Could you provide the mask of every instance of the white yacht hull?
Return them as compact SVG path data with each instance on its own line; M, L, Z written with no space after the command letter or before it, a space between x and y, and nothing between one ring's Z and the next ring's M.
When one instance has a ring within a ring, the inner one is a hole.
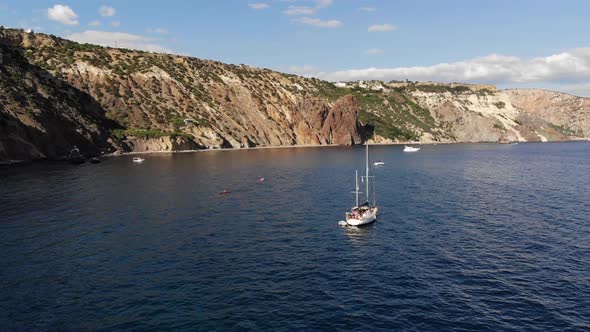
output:
M368 215L366 215L362 217L352 218L348 216L347 215L346 223L351 226L360 226L364 225L369 224L375 221L376 219L378 209L375 207L372 213Z

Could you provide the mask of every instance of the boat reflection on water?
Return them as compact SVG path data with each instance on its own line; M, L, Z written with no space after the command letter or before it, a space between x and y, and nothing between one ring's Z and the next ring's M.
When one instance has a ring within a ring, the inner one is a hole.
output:
M349 225L341 227L345 233L353 243L359 244L368 242L369 237L373 232L377 226L378 220L374 222L360 227L354 226L349 226Z

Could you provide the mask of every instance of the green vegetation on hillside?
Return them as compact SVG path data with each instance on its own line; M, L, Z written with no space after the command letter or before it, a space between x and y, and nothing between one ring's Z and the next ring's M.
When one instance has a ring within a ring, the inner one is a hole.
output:
M256 102L263 103L276 96L273 79L266 76L271 71L240 65L229 65L192 58L146 52L107 48L89 44L78 44L56 38L57 42L52 46L48 44L41 47L33 45L26 50L27 57L35 64L54 73L58 77L66 80L75 63L84 63L107 72L98 82L83 83L81 87L106 107L106 116L125 128L154 128L150 129L129 129L116 132L116 136L162 137L185 130L184 118L196 119L193 123L197 126L210 126L205 107L216 109L231 101L228 95L215 95L212 88L226 86L222 76L235 77L248 89ZM295 75L281 74L288 82L280 85L296 96L303 97L309 92L333 102L348 94L353 94L359 104L361 121L373 127L376 134L392 139L410 140L419 138L422 132L436 133L438 128L429 111L421 107L401 91L385 92L359 88L350 89L340 88L329 82L313 78L303 78ZM444 86L422 86L418 88L425 91L436 91L449 88ZM169 76L173 81L164 83L161 77ZM462 92L461 87L450 90L455 93ZM146 74L138 82L137 75Z
M315 95L319 97L325 98L331 101L335 101L347 94L352 94L357 98L360 110L360 118L363 123L373 127L375 134L394 140L418 140L422 132L429 132L436 136L438 125L428 110L421 107L408 96L397 90L386 92L375 90L359 88L340 88L329 82L323 81L317 81L314 86L316 89Z
M567 136L571 136L584 137L583 133L580 131L576 131L569 128L565 126L562 126L549 123L549 126L553 129L562 134Z
M503 109L505 107L505 103L501 101L494 103L494 105L499 109Z
M90 44L80 44L41 34L33 34L31 43L24 49L24 53L31 63L50 72L56 77L64 81L79 80L80 76L84 77L78 88L89 94L105 107L107 117L123 127L130 128L155 127L164 132L180 132L183 126L178 119L191 118L196 119L193 125L211 127L203 106L217 107L217 102L210 93L208 84L224 85L223 81L214 67L208 62L200 59L132 50L107 48ZM18 35L23 32L16 30L5 30L9 36ZM156 132L144 135L157 135ZM54 43L47 42L50 38Z
M473 91L469 87L465 86L452 86L448 85L428 84L412 84L408 86L400 89L400 90L404 91L404 90L409 92L418 90L419 91L430 93L440 93L449 92L453 94L469 93Z
M192 135L180 132L173 132L163 131L156 129L137 129L133 128L131 129L116 129L112 131L113 135L116 139L120 140L127 137L132 137L149 139L153 138L170 137L174 138L177 137L182 137L187 139L191 139L195 138Z

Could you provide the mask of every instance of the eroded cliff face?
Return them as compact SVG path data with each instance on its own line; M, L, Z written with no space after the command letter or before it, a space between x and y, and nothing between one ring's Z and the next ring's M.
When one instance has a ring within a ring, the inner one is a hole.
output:
M580 138L585 136L590 126L587 122L590 118L587 112L576 105L582 105L584 98L575 97L560 93L536 90L501 90L482 93L477 91L464 91L460 93L445 92L441 93L432 93L416 91L410 93L419 105L430 110L437 121L445 124L447 129L452 136L451 141L468 142L542 141L555 141ZM546 98L552 99L547 95L554 95L553 100L575 100L576 108L570 105L558 107L546 106L536 100L539 96L538 91ZM539 108L545 112L538 112Z
M590 137L590 99L557 92L537 89L512 89L502 91L507 95L514 107L536 117L540 118L553 125L568 129L572 134L584 137Z
M0 161L42 159L57 159L67 154L73 146L79 146L89 156L97 155L102 151L113 151L118 147L110 139L110 130L117 128L117 124L104 116L105 110L88 95L71 86L66 82L58 79L43 69L33 65L18 51L1 44L0 46Z
M357 144L361 142L361 125L358 118L358 108L353 97L343 96L341 100L328 100L314 94L316 81L263 69L231 65L185 57L83 45L40 34L30 34L15 30L0 30L0 37L5 65L10 71L2 81L2 91L18 90L2 103L2 114L12 119L8 124L22 129L10 129L10 135L3 133L0 159L17 159L59 158L77 144L85 154L95 154L101 151L152 151L160 147L165 151L184 149L240 148L245 147L320 144ZM30 134L29 126L39 130L39 135ZM181 136L184 143L180 144L175 137ZM20 61L12 61L16 55Z
M497 90L492 86L456 84L373 82L373 86L358 83L348 87L337 87L329 82L280 73L265 69L233 65L187 57L78 44L52 36L25 33L21 30L0 29L1 70L0 85L0 161L14 159L26 160L63 157L74 146L79 146L85 155L114 152L233 148L268 146L332 144L358 144L368 139L384 143L419 142L483 142L538 141L577 139L590 136L590 103L588 99L542 90Z
M346 95L335 102L331 107L324 101L320 99L306 99L301 101L295 106L294 117L296 125L295 130L296 144L305 145L330 144L347 145L361 144L362 140L361 133L363 129L358 120L358 104L354 96L350 95Z

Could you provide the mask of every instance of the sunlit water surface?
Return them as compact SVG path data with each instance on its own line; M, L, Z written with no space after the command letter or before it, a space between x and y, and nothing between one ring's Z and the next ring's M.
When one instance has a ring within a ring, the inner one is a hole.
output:
M101 331L123 330L326 331L346 330L371 331L497 331L502 330L545 331L590 330L590 146L589 142L505 145L447 145L425 146L418 153L404 154L399 146L372 146L372 159L385 161L385 165L375 169L380 216L375 225L362 229L339 228L338 222L353 202L354 170L363 168L362 147L286 149L148 155L144 164L133 164L129 156L110 158L97 165L70 165L47 163L0 168L0 324L2 330ZM233 193L218 195L225 188Z

